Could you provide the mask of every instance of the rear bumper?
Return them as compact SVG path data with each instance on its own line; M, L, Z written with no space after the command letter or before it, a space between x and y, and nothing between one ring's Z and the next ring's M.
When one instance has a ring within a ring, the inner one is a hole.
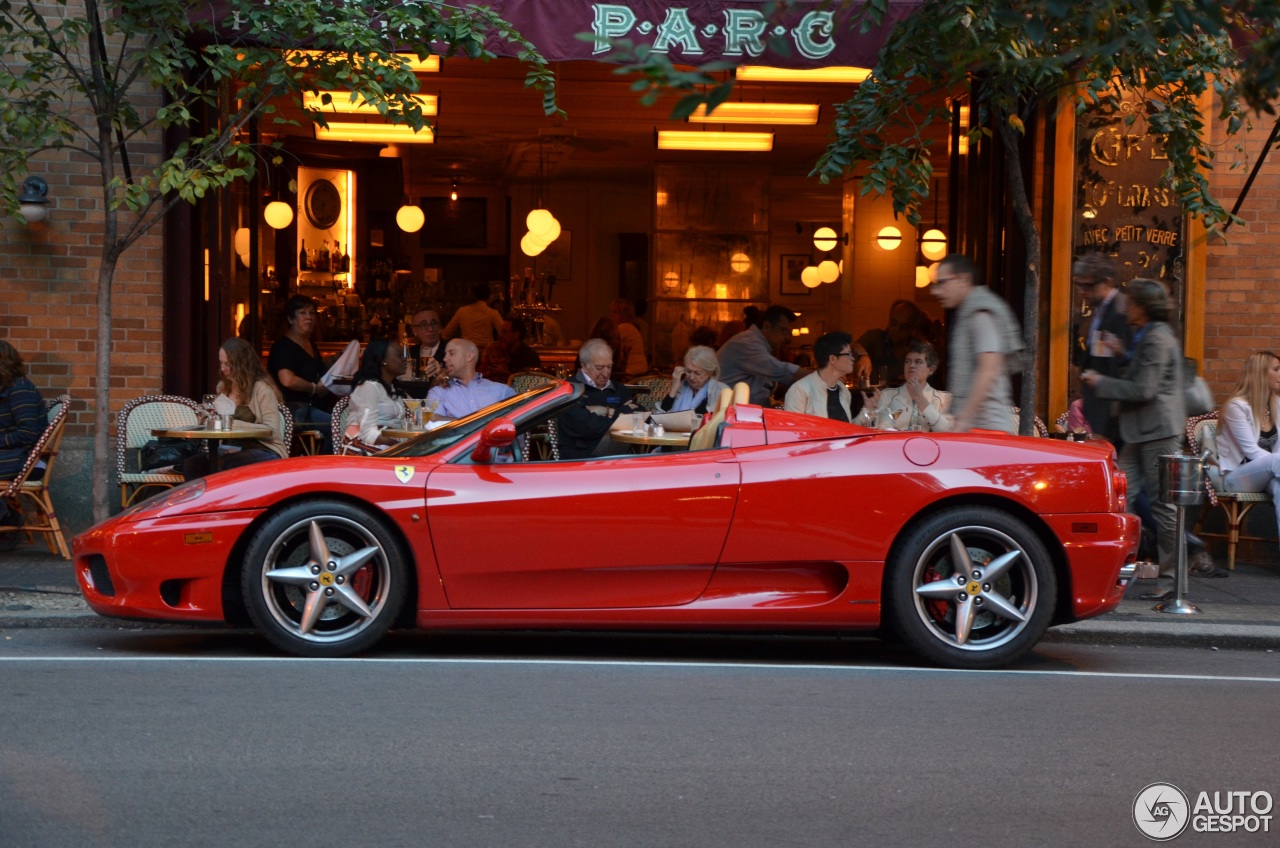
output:
M1042 517L1058 538L1064 550L1069 567L1071 596L1067 621L1085 619L1109 612L1119 604L1131 576L1122 574L1122 567L1135 561L1139 535L1139 519L1128 513L1094 514L1047 515Z
M108 520L74 539L73 558L77 583L89 606L100 615L133 619L192 622L224 621L222 594L223 576L233 548L243 529L257 517L258 511L237 511L138 521Z

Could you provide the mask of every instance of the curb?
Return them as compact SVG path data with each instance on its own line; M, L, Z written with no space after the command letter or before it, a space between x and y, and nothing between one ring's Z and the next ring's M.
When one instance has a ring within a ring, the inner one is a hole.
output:
M1102 619L1054 627L1047 631L1041 641L1047 643L1240 649L1256 650L1261 649L1280 650L1280 627L1273 625L1255 625L1203 622L1109 622Z

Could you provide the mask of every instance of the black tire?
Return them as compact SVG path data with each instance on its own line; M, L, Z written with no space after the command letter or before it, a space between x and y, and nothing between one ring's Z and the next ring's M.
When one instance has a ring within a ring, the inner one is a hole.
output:
M954 668L983 669L1004 666L1024 656L1039 642L1051 620L1058 592L1052 561L1041 539L1021 520L997 508L975 506L948 509L905 529L886 566L886 612L891 626L907 645L932 663ZM959 579L952 564L961 556L965 557L963 579Z
M343 657L366 650L382 638L398 616L404 601L407 582L404 556L394 534L384 520L358 507L339 501L315 500L295 503L270 518L254 535L247 549L241 576L242 597L254 626L272 643L287 652L308 657Z

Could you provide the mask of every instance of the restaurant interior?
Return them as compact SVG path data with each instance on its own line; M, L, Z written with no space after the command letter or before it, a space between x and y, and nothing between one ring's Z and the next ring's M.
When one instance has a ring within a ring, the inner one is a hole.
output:
M351 339L404 337L406 317L423 308L436 308L444 320L470 297L473 282L489 282L495 297L526 317L547 364L566 362L615 297L635 301L649 326L649 361L659 369L677 362L693 329L704 324L717 331L749 305L783 304L802 314L793 343L799 354L824 330L862 331L883 325L892 301L912 300L936 319L941 313L926 289L929 266L947 251L958 184L948 176L967 151L939 137L933 192L919 229L894 216L889 201L861 193L856 173L826 185L810 174L829 137L835 106L852 95L859 69L778 72L739 68L731 100L706 119L671 120L672 95L647 108L610 65L584 61L555 63L561 117L546 117L537 94L524 87L524 67L514 60L433 60L416 69L431 127L415 135L353 108L344 92L325 107L331 129L317 128L297 106L282 105L280 117L298 125L261 123L250 130L260 142L280 141L282 157L253 179L194 209L182 226L170 226L165 323L188 331L164 378L169 391L190 394L211 383L219 339L239 333L266 350L281 332L280 307L295 292L315 297L321 308L316 338L324 352L335 352ZM544 314L559 326L564 341L538 337ZM965 109L956 104L955 137Z

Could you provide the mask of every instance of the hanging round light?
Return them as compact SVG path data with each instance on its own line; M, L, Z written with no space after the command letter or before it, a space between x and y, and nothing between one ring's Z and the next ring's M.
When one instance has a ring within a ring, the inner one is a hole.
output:
M679 272L673 271L665 273L662 279L664 289L672 290L678 287L680 280Z
M730 257L730 266L733 271L737 273L744 273L750 269L751 265L751 259L747 254L739 252L734 254Z
M536 237L547 244L549 244L557 239L562 231L561 226L559 221L553 217L550 226L543 230L530 230Z
M831 283L839 278L840 272L836 262L829 260L825 260L817 266L817 271L819 278L822 283Z
M554 217L551 212L543 208L538 208L529 212L526 218L526 223L529 231L535 233L540 233L551 228L556 219Z
M947 253L947 242L945 234L937 228L926 231L923 235L921 241L921 253L930 260L941 260Z
M409 233L417 232L422 228L425 222L425 216L421 208L415 205L406 204L400 207L396 214L396 223L402 231Z
M526 233L522 238L520 244L521 251L527 256L533 257L538 255L545 250L547 243L539 241L533 233Z
M248 254L250 250L250 232L248 228L242 227L236 230L233 240L234 247L236 254Z
M927 288L930 284L930 280L929 269L923 265L917 265L915 271L915 286L918 288Z
M274 229L282 229L287 227L292 223L294 216L293 208L290 204L280 201L274 201L266 205L263 213L265 222Z
M902 238L900 230L892 226L886 226L877 233L876 240L878 246L883 249L889 251L897 249L901 242Z
M815 288L822 283L817 266L811 265L804 268L801 273L801 281L807 288Z
M838 243L838 238L836 233L831 227L822 227L815 231L813 239L813 243L816 249L825 252L833 250Z

